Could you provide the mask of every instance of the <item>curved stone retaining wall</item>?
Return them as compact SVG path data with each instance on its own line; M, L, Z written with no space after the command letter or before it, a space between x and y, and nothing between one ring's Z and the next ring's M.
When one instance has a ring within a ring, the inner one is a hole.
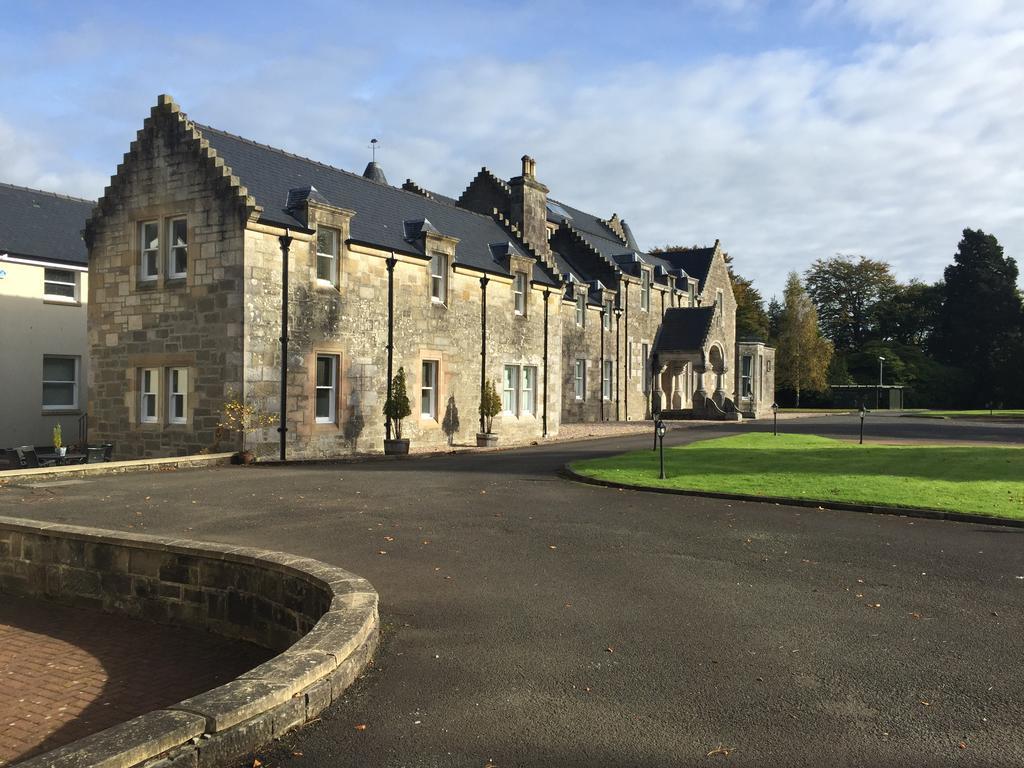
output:
M377 594L366 579L317 561L271 551L36 522L0 516L0 592L44 598L163 623L207 629L223 636L250 641L280 654L230 683L19 764L24 768L98 766L106 768L169 768L220 765L315 717L352 682L373 655L378 633Z

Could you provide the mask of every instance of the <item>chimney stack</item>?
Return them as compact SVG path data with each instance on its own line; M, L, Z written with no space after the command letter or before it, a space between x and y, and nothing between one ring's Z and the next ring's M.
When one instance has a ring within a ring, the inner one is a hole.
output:
M522 175L509 180L511 192L511 202L510 219L519 229L525 241L540 254L549 254L547 226L547 200L548 188L536 180L536 161L527 154L522 157Z

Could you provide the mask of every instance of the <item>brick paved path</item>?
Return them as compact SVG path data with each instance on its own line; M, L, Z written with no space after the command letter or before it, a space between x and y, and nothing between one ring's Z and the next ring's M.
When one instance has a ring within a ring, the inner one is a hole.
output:
M231 642L203 632L155 625L91 611L0 595L0 766L57 747L152 710L173 703L226 682L266 659L270 654L254 646Z

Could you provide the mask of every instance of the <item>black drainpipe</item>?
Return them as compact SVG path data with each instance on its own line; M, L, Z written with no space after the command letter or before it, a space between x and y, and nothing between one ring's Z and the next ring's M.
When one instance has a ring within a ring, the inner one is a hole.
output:
M549 310L549 301L550 290L545 290L543 294L544 298L544 333L543 344L544 366L544 382L543 395L544 399L543 408L543 438L548 436L548 378L549 332L548 324Z
M481 357L480 380L480 391L481 403L483 402L484 392L486 384L487 333L487 294L486 289L490 279L485 275L480 278L481 294ZM484 433L486 430L485 418L481 412L480 419L480 432Z
M616 368L621 360L620 342L621 320L622 309L618 307L615 310L616 334ZM622 386L616 386L616 421L621 421L621 416L620 405Z
M293 239L290 235L290 231L287 227L285 234L279 237L282 254L282 300L281 335L280 410L278 431L280 436L279 455L282 462L286 460L287 407L288 355L289 286L289 250Z
M387 353L387 374L385 403L390 396L390 389L393 376L393 342L394 320L394 269L398 259L393 254L386 261L388 273L388 330ZM392 428L391 418L389 415L386 419L386 440L391 440Z
M604 385L605 381L605 373L604 364L605 360L604 343L605 331L604 327L605 305L602 298L600 317L600 379L601 383L600 406L600 416L602 422L606 420L605 411Z
M627 341L627 352L624 363L623 372L624 381L623 388L624 410L625 420L629 420L628 403L629 365L629 355L628 338ZM622 284L626 331L628 337L628 323L629 319L628 304L628 283L624 280Z

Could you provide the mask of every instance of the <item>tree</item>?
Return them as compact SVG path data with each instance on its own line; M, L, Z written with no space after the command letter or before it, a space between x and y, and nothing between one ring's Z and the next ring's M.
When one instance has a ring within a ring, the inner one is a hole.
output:
M941 282L934 284L926 284L915 280L907 284L896 285L887 297L880 300L876 308L880 339L906 345L926 346L937 328L945 288Z
M382 413L393 421L395 429L395 439L402 440L402 421L411 414L411 405L408 397L404 367L400 367L397 373L393 378L390 385L388 394Z
M768 340L769 328L768 316L765 310L763 297L752 281L741 276L734 271L731 256L723 254L733 289L734 297L736 301L736 311L735 318L737 339L755 339L763 341Z
M836 349L842 351L858 350L870 339L878 336L877 308L880 302L894 290L896 282L888 263L867 258L839 254L832 258L816 260L805 273L807 291L815 305L822 331L833 343Z
M973 390L971 405L982 406L991 403L1009 403L1021 400L1020 387L1021 370L1024 363L1024 308L1017 288L1018 268L1015 260L1005 256L997 238L980 230L965 229L952 265L945 269L945 291L934 348L939 360L965 369Z
M797 407L802 391L822 391L827 388L827 374L833 350L831 343L822 337L819 329L816 309L796 272L791 272L788 277L784 293L784 304L780 319L777 359L777 381L780 386L794 389Z
M496 387L493 381L489 380L485 382L481 395L481 400L479 408L479 412L482 419L484 433L488 434L492 433L492 428L493 418L501 412L502 403Z
M771 344L777 346L778 339L780 331L783 306L775 296L769 302L767 310L768 326L768 339Z

